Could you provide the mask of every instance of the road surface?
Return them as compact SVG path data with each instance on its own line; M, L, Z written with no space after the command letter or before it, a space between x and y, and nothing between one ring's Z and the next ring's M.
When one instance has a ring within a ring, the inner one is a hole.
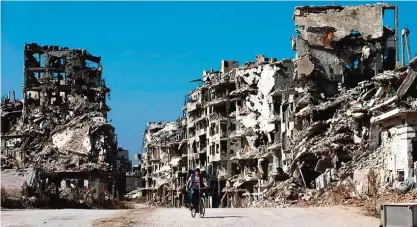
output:
M123 214L127 210L90 210L76 209L40 210L11 210L1 210L1 227L35 227L39 226L46 227L85 227L92 226L91 224L94 220L111 216Z
M185 209L151 208L142 208L144 207L131 210L76 210L72 209L60 210L24 210L2 211L1 216L2 227L31 227L35 226L56 227L60 226L64 227L68 226L85 227L91 226L98 227L126 227L130 226L135 227L145 226L154 227L194 227L199 226L212 227L219 227L268 226L290 227L294 226L319 227L375 227L379 226L378 219L361 214L357 209L341 207L325 208L256 208L230 209L206 209L206 218L192 218L189 211Z

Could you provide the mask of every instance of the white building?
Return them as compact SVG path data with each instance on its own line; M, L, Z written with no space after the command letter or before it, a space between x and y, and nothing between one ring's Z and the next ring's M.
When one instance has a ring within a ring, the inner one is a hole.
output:
M403 110L398 108L382 114L371 119L372 124L370 138L370 149L375 148L381 145L381 150L384 154L384 168L392 173L394 178L400 181L413 177L415 177L414 168L414 164L417 160L417 140L416 136L417 128L417 111Z

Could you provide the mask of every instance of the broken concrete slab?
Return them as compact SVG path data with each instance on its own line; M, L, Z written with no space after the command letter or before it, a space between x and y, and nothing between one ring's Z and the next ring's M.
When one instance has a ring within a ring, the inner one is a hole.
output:
M304 40L308 41L310 45L317 45L324 46L327 41L338 41L349 35L354 31L360 33L365 40L382 38L383 32L383 26L382 17L384 4L377 4L375 5L347 6L314 6L296 7L293 18ZM368 23L357 23L357 21L365 21Z

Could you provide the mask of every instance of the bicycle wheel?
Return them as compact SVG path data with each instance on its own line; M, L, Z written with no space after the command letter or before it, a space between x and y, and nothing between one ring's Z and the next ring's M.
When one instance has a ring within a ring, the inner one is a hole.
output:
M190 209L192 218L195 218L196 214L196 210L194 207Z
M204 218L205 212L205 208L204 199L202 198L200 198L199 207L199 212L200 218Z

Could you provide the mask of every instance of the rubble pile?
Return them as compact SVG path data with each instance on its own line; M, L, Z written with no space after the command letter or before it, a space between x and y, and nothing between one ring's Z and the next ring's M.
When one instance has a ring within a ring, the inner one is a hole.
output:
M91 169L102 169L106 170L110 168L107 155L113 148L115 144L115 139L114 128L106 121L105 116L102 112L89 110L85 106L90 104L84 100L79 103L70 103L68 107L74 110L71 114L57 107L47 108L42 112L36 114L32 112L28 112L28 120L29 124L25 124L22 130L22 134L31 135L24 140L22 149L25 151L24 163L24 167L46 168L52 170L58 170L63 171L67 170L80 171ZM65 119L61 121L57 119ZM66 113L68 115L63 117Z
M157 122L153 123L147 123L149 124L148 128L150 133L149 134L145 134L146 137L144 146L146 146L159 143L168 143L175 140L180 128L180 123L178 122Z
M372 5L348 6L308 6L295 8L293 17L296 27L296 35L292 37L292 47L296 52L296 58L279 60L257 55L254 61L240 66L238 61L222 60L219 72L214 70L204 71L201 79L195 80L203 83L187 95L183 111L184 121L181 140L176 141L181 152L177 152L172 142L162 140L155 136L160 143L156 146L147 144L142 155L143 162L142 173L147 179L145 197L150 200L155 197L164 198L173 206L181 206L187 196L182 190L188 176L187 171L199 167L205 175L208 187L207 200L212 207L287 206L297 204L339 204L347 201L359 204L376 197L377 192L393 188L402 193L406 193L414 187L417 156L417 81L417 58L399 61L398 36L398 6L380 3ZM383 16L385 11L394 11L394 29L384 25ZM170 177L161 178L152 175L163 168ZM169 165L171 160L182 159L177 166ZM174 131L168 133L162 130L165 126L160 124L161 133L169 137ZM409 32L403 32L403 39L408 39ZM154 187L166 184L166 190Z
M275 144L277 142L276 133L280 131L276 129L275 125L279 120L279 110L274 108L272 112L270 107L274 101L270 94L278 94L284 90L291 80L288 75L293 73L293 63L289 58L278 62L274 59L270 60L262 55L257 55L255 63L248 63L237 70L236 81L237 79L237 89L235 93L238 103L236 114L236 124L238 125L236 135L243 136L250 148L250 151L255 155L261 154L262 150L266 148L265 146ZM250 87L250 90L238 91L242 88ZM237 152L237 158L239 159L240 152ZM275 86L275 80L279 83Z
M107 121L106 111L110 109L105 103L106 94L110 91L101 78L101 66L94 68L86 62L93 61L99 66L100 57L94 57L84 50L71 50L54 46L40 46L36 44L26 44L25 49L25 71L24 98L22 102L15 100L10 104L10 99L2 105L2 121L8 125L2 129L2 136L6 139L12 136L14 140L8 141L8 149L20 149L10 153L22 162L17 167L23 168L34 167L40 167L51 170L79 170L109 168L109 157L115 143L114 128ZM20 115L11 120L7 119L7 115L16 111L9 112L6 106L16 104L24 105L19 111ZM42 67L40 60L35 58L35 53L45 58Z
M107 113L110 109L105 102L110 90L102 77L101 57L93 56L83 49L70 49L65 47L51 46L43 46L33 43L25 45L24 53L25 59L23 94L22 102L17 100L14 91L12 99L9 95L2 99L2 170L15 171L23 169L34 169L38 177L27 186L32 190L31 194L39 198L51 194L46 189L52 187L54 192L60 194L60 199L66 199L65 191L90 191L102 184L106 185L103 190L111 191L113 195L118 191L123 192L117 184L119 172L117 161L119 157L115 129L107 120ZM2 177L9 173L2 171ZM73 193L69 193L69 197L74 197Z
M302 201L309 201L303 204L320 205L353 204L362 205L370 197L364 192L358 192L354 174L357 171L373 169L377 171L382 170L374 176L378 186L374 195L381 194L385 196L379 196L381 201L395 201L394 197L400 200L405 196L392 195L393 190L387 190L393 187L401 190L401 187L391 185L399 179L394 179L387 169L389 153L381 144L374 149L370 136L373 120L377 116L390 111L413 111L412 105L416 98L410 98L396 102L386 102L394 98L398 98L398 93L391 93L392 89L401 91L405 81L400 84L388 86L374 81L364 81L354 88L343 92L333 100L316 105L315 110L336 107L332 112L333 116L329 119L315 122L295 136L294 145L293 151L297 152L291 166L290 170L293 174L290 180L279 183L264 193L266 200L254 204L254 206L284 206ZM409 63L407 70L401 69L402 73L397 70L396 75L403 73L414 75L416 58ZM315 181L306 181L313 173ZM305 110L300 110L295 116L305 114ZM381 105L378 109L374 109L372 104ZM326 184L317 185L322 178ZM404 193L413 187L408 188L400 191ZM392 71L388 71L387 75L392 75ZM377 76L385 76L385 72ZM383 90L383 94L377 92Z

